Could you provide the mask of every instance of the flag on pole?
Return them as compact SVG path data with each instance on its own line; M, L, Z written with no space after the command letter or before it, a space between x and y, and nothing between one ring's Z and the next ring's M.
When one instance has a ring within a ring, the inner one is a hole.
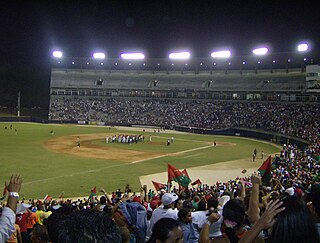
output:
M262 184L267 185L271 184L270 183L271 175L271 165L272 161L271 160L271 156L269 156L263 163L258 170L260 173L262 178L261 178L262 180Z
M52 198L51 196L47 194L44 198L43 201L45 202L49 202L53 199Z
M63 192L59 195L59 199L62 199L64 196L64 192Z
M92 199L95 195L96 197L96 185L95 187L91 189L91 193L90 194L89 199Z
M191 181L189 177L184 174L179 170L173 166L169 164L168 165L168 181L172 181L172 180L176 182L180 185L184 187L184 188L188 188L188 184L189 185Z
M162 189L166 189L167 188L167 184L160 183L158 182L152 181L153 184L156 190L156 191L160 191Z
M196 185L200 185L203 183L199 180L201 179L198 179L190 184L193 186Z

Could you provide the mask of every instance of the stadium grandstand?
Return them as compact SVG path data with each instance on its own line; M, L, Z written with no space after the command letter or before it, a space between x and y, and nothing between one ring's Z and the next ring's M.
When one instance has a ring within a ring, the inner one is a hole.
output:
M315 64L311 57L290 57L278 54L261 60L253 57L234 57L232 61L206 59L178 60L163 59L135 60L112 59L102 60L91 58L74 58L52 59L53 65L51 76L49 122L88 123L93 123L105 125L135 125L156 126L184 130L192 128L214 130L229 128L256 129L288 135L310 141L314 141L317 137L293 128L307 126L314 127L315 122L319 121L319 93L317 88L318 82L319 66ZM289 126L279 126L285 117ZM306 112L302 116L301 109ZM299 119L303 116L309 119ZM311 77L311 82L306 76ZM248 117L252 118L248 123Z

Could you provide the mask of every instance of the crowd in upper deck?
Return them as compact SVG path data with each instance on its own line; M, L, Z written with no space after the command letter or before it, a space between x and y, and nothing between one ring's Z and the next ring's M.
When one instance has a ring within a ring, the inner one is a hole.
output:
M49 115L49 120L68 121L100 121L109 123L128 124L154 125L174 128L175 126L205 128L208 129L218 129L232 127L250 128L276 132L283 134L301 138L310 141L316 141L318 135L320 130L320 105L308 103L285 103L263 102L238 102L216 101L183 100L151 99L147 100L135 99L108 99L100 100L69 98L51 100Z

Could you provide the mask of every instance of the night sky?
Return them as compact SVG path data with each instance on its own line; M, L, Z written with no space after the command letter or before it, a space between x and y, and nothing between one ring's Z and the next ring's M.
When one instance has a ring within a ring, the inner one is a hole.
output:
M50 54L53 49L58 48L62 50L65 56L91 56L92 51L105 51L108 57L118 57L122 51L143 51L147 57L158 58L167 58L169 51L185 49L190 50L192 56L197 57L209 56L211 51L220 47L229 47L234 55L249 55L253 47L260 44L267 44L271 46L273 52L285 52L294 51L298 42L305 40L311 41L314 48L319 49L320 43L320 15L316 12L315 1L306 1L300 2L290 1L156 1L121 1L63 1L6 1L1 3L0 8L0 96L4 87L8 88L8 79L13 92L19 89L27 89L27 83L32 82L45 85L36 85L39 93L47 89L50 78Z

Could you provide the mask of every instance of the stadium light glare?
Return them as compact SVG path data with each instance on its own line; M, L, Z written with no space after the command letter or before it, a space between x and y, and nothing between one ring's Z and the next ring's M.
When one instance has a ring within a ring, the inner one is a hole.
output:
M253 54L258 55L264 55L268 53L268 48L264 47L259 48L255 49L251 52L253 52Z
M302 43L298 45L297 49L299 52L303 52L308 51L309 47L308 48L308 44L304 43Z
M96 59L105 59L105 54L100 52L96 52L94 53L93 54L93 58Z
M143 60L145 57L143 53L123 53L120 55L122 59L129 60Z
M190 57L190 53L188 52L174 52L169 54L169 59L173 59L182 60L189 59Z
M53 51L52 54L53 57L57 58L61 58L63 55L64 54L60 51Z
M211 57L214 58L227 58L231 56L231 51L229 50L223 50L221 51L215 51L211 53Z

